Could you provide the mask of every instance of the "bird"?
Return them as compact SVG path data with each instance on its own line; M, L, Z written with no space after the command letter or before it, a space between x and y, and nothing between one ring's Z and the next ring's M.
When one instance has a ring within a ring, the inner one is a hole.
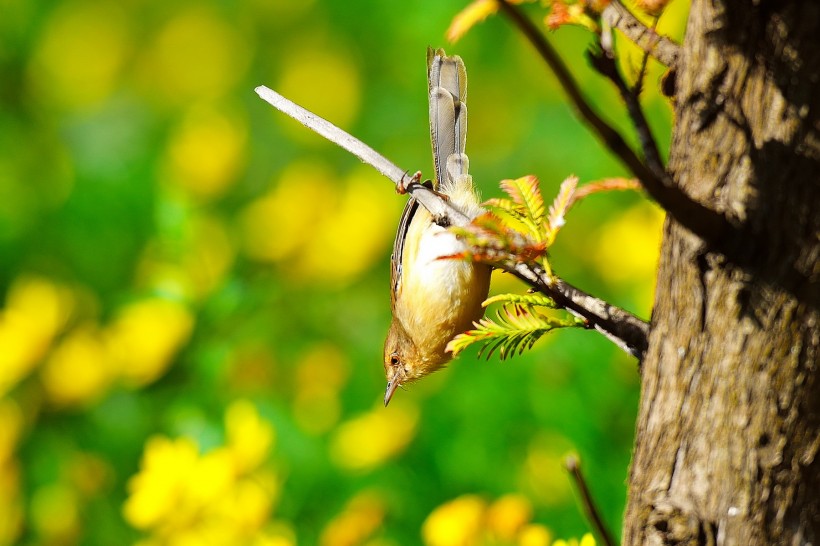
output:
M458 334L466 331L483 316L482 302L487 298L490 281L490 266L472 261L444 258L463 252L466 248L464 243L448 230L444 219L434 217L411 196L406 204L400 219L391 256L391 300L392 320L385 340L383 362L387 385L383 402L387 406L398 387L417 380L445 366L453 357L446 349L449 341ZM483 211L472 177L468 174L469 160L465 152L467 125L466 91L467 82L465 65L459 55L447 56L443 49L427 49L427 63L430 131L435 175L431 188L469 217L474 217Z

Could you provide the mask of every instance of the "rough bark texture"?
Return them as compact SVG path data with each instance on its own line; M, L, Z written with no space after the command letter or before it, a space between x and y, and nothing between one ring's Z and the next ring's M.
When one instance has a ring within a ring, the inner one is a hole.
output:
M678 73L675 97L676 119L669 168L676 181L699 203L726 214L736 230L724 236L722 248L709 248L674 221L667 219L648 351L643 364L643 380L623 544L740 544L820 544L820 381L818 369L820 243L820 2L693 0Z

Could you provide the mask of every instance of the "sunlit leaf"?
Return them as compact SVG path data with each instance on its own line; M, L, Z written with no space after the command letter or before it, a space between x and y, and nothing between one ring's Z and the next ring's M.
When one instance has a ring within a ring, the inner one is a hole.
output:
M498 11L498 4L497 0L475 0L455 16L450 25L446 33L447 40L454 43L462 37L475 25Z
M540 191L538 179L534 176L531 175L512 180L503 180L500 184L502 190L509 194L514 202L524 207L527 216L537 225L542 222L544 214L544 202Z
M578 177L573 175L562 181L558 194L550 207L549 212L547 234L546 240L551 244L553 242L558 231L565 223L565 214L568 210L572 202L573 197L578 181Z
M571 197L568 208L572 206L586 197L592 194L605 191L621 191L632 190L637 191L642 188L638 179L617 178L610 178L588 183L576 189Z
M502 303L525 304L535 306L540 306L548 308L556 308L557 306L554 300L543 294L539 293L529 293L527 294L500 294L490 297L483 302L481 306L486 307L494 303Z
M485 317L476 323L474 329L457 336L449 343L446 350L456 355L474 343L483 343L478 356L486 355L488 359L497 351L501 360L522 353L531 348L536 341L551 330L568 327L580 327L583 323L577 319L562 319L541 314L532 305L524 304L503 305L496 315L497 321Z

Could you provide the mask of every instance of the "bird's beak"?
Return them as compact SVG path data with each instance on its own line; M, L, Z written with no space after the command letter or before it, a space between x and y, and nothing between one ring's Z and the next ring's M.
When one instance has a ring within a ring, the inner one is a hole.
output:
M384 403L385 407L387 407L394 393L400 384L399 373L397 369L392 378L388 381L384 398Z

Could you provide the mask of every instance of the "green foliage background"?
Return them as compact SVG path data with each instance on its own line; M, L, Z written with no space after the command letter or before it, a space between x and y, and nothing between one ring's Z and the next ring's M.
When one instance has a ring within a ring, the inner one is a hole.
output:
M636 363L593 332L570 331L547 335L528 355L502 363L479 361L471 348L446 370L397 394L389 409L379 408L384 386L380 349L389 322L388 263L393 234L403 202L387 181L265 104L252 91L265 84L344 127L408 170L430 171L424 48L441 45L465 58L469 76L471 172L487 198L499 194L498 181L534 173L549 200L565 177L576 173L583 182L627 174L573 116L553 77L511 25L500 16L488 19L455 45L446 45L443 33L464 2L428 0L409 3L320 1L70 2L0 2L0 294L7 294L0 323L0 464L0 544L75 544L174 543L156 527L139 527L123 513L150 437L192 438L202 455L227 443L223 415L236 400L249 400L276 435L260 466L275 479L264 521L234 543L252 543L253 532L299 544L411 544L421 542L421 525L435 508L464 494L477 494L490 501L514 492L532 503L532 521L546 525L558 536L578 536L587 530L561 463L566 452L577 451L610 528L619 529L639 388ZM648 318L661 215L637 193L592 197L572 211L551 256L557 273L574 284ZM550 35L598 109L633 138L616 93L590 71L582 56L590 38L582 29L566 28ZM338 541L329 529L363 492L375 500L377 520L360 540ZM655 91L661 70L651 65L645 101L662 147L666 147L671 123L668 107ZM686 7L673 3L660 28L680 38ZM513 280L497 275L492 292L523 291ZM527 12L539 20L546 12L535 4ZM78 338L75 352L59 350Z

